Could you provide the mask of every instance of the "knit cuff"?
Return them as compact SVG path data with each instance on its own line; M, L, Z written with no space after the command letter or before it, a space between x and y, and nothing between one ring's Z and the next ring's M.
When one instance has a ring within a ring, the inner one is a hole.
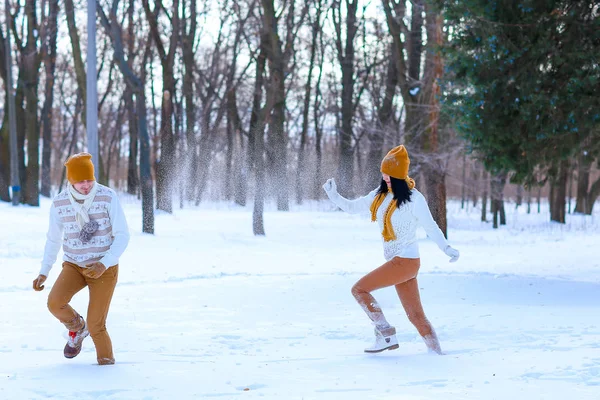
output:
M42 264L39 274L48 277L49 273L52 268L52 265L46 265Z

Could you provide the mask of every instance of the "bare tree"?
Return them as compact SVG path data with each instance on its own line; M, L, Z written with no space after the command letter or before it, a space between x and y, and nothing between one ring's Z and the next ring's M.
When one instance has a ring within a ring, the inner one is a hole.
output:
M122 38L121 28L117 19L117 11L119 0L113 0L110 15L110 20L106 15L101 5L98 2L97 9L102 25L105 29L111 40L116 61L128 85L130 85L136 96L136 110L138 118L137 122L141 147L140 152L140 177L142 189L142 209L143 213L142 220L142 231L146 233L154 233L153 185L150 164L150 141L147 128L144 83L132 70L129 66L125 58L124 48Z
M425 129L422 141L422 152L428 154L427 160L423 164L423 174L427 186L427 190L429 207L434 218L443 233L447 237L446 189L445 180L447 168L448 156L440 152L440 124L439 119L440 109L439 100L441 92L438 82L443 76L443 66L440 51L442 44L442 34L443 16L428 2L426 6L426 22L427 44L426 48L423 97L423 103L427 105L428 112L425 116Z
M40 131L39 127L38 106L39 97L38 92L38 86L41 62L43 57L39 44L39 36L44 37L44 33L40 33L40 21L35 0L26 0L24 10L23 23L26 33L26 38L21 38L13 23L13 32L19 55L19 79L23 84L23 100L25 100L25 107L23 111L23 129L21 139L27 139L27 164L21 178L23 183L22 202L34 206L39 206L39 139ZM17 101L17 108L22 108L22 101ZM19 7L14 18L16 19L20 11Z
M250 65L249 63L237 79L237 70L240 45L242 37L245 33L247 23L253 13L257 1L253 0L248 6L247 14L243 17L237 7L237 25L233 45L231 50L232 58L227 77L226 90L227 122L227 149L225 186L226 198L234 197L234 201L239 205L245 205L248 188L248 180L251 168L250 161L252 157L251 151L251 142L249 139L246 151L244 151L244 132L238 108L238 87Z
M173 100L175 96L175 82L174 65L180 34L179 0L174 0L170 15L161 0L156 0L154 10L150 9L149 0L143 0L144 9L147 18L162 67L162 80L163 86L161 112L161 126L160 130L161 144L161 154L157 169L157 208L172 213L172 183L175 171L175 146L172 123L173 117ZM164 11L171 23L171 32L168 42L168 49L166 49L161 37L158 21L161 11Z
M86 93L86 70L83 61L80 40L75 18L75 9L73 0L65 0L65 12L72 50L72 54L78 87L81 93L84 104L82 117L82 122L85 127L86 124L86 109L85 105Z
M387 133L396 129L394 119L394 100L398 83L398 73L396 63L396 57L392 54L396 51L394 46L391 46L389 60L385 77L384 94L383 100L377 109L377 119L375 122L374 128L369 131L369 150L367 154L366 165L365 191L371 191L375 187L381 179L381 175L378 167L380 164L384 151L385 138Z
M47 21L47 36L46 48L44 52L45 78L45 99L41 114L42 122L43 141L42 160L41 195L46 197L50 197L51 185L51 161L52 123L56 62L57 44L58 28L57 24L59 8L59 4L58 0L51 0L49 3L49 13Z
M439 47L443 42L442 29L443 20L439 11L431 3L424 0L412 0L412 5L410 30L404 22L406 11L406 0L382 0L388 26L396 51L396 59L399 85L405 108L405 121L404 126L405 142L412 151L413 174L423 173L426 183L428 202L434 218L442 231L447 235L445 172L449 155L441 152L440 143L444 138L440 135L448 136L448 130L441 130L439 124L439 106L438 101L439 87L436 81L442 76L443 68ZM423 13L425 13L427 44L423 46L422 30L423 26Z
M358 0L344 0L346 10L345 31L345 39L344 41L341 0L334 0L331 8L335 34L335 45L337 52L337 57L341 67L342 77L341 108L341 124L339 132L340 144L340 156L338 172L340 192L347 197L352 195L353 178L354 174L353 161L354 157L352 144L353 132L355 61L355 46L354 41L358 31L357 14Z
M198 185L196 196L196 206L200 203L203 194L208 184L210 166L221 123L226 114L227 106L225 98L227 90L227 68L224 68L227 43L226 26L232 14L227 10L229 2L222 3L219 29L215 43L215 47L208 58L209 62L204 67L196 65L198 76L197 84L198 88L196 95L200 100L200 109L199 128L200 132L198 168L196 172L196 178Z

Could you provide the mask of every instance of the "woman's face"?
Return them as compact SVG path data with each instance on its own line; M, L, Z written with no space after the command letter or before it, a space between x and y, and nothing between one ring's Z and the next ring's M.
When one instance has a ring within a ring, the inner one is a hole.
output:
M382 178L386 183L388 187L388 189L391 189L391 185L390 176L384 173L382 173Z
M85 195L89 194L93 186L95 181L93 180L85 180L83 181L77 182L73 184L74 187L76 191L84 195Z

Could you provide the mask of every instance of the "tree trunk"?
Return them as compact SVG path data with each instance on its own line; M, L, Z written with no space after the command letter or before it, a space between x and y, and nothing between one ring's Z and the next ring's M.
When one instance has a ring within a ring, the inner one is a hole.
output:
M239 151L231 151L232 160L229 164L230 171L227 173L234 184L233 189L233 194L234 202L241 206L245 206L247 198L248 179L249 173L247 166L247 160L245 160L243 142L243 136L241 123L237 106L237 89L232 87L227 96L228 118L228 128L230 131L233 148Z
M517 208L522 205L523 201L523 194L524 190L523 186L519 184L517 187L516 200L516 206Z
M443 71L442 59L439 49L442 45L442 26L443 20L442 15L429 8L426 15L427 24L426 28L428 44L425 65L425 85L423 99L428 104L428 113L423 113L427 120L427 125L423 141L423 151L430 154L429 160L424 163L424 172L426 176L427 190L431 212L434 219L447 238L447 220L445 174L446 167L439 155L439 119L440 109L439 100L441 92L438 82L442 77Z
M138 90L136 96L136 104L138 119L137 123L139 130L141 148L140 155L140 176L142 192L143 225L141 230L145 233L154 234L154 205L153 184L151 172L150 147L150 140L147 126L145 96L143 90Z
M10 163L9 140L9 135L8 112L4 112L4 115L2 125L0 129L0 201L10 202L11 198L9 193L10 179L11 181L10 170Z
M25 81L24 72L24 68L19 68L18 81L15 96L15 108L17 119L17 144L19 177L21 186L21 192L23 191L26 184L27 177L25 159L26 125L25 121L26 117L25 106L25 91L23 85ZM24 196L21 194L20 202L24 204Z
M445 175L437 171L428 171L427 168L424 172L428 195L427 200L431 213L443 234L447 239L447 221L446 217L447 213L446 202L446 194Z
M10 164L8 116L8 107L4 107L2 124L0 128L0 201L10 202L11 198L9 193L10 177ZM6 67L6 55L5 51L6 43L6 39L4 35L3 29L0 29L0 76L4 83L5 92L4 99L9 99L7 72ZM11 34L10 33L7 29L7 34ZM5 23L5 26L9 25Z
M504 188L506 183L507 173L503 172L496 175L492 177L490 185L491 189L492 208L493 218L493 228L498 229L498 218L500 215L500 224L505 225L506 221L504 212L503 195Z
M471 177L469 185L470 195L473 207L477 206L480 187L481 185L480 178L483 174L481 173L481 169L477 163L472 163L471 173Z
M308 76L305 86L304 101L302 115L302 126L300 138L300 146L298 152L298 161L296 173L296 200L297 204L302 204L304 195L303 186L303 179L306 172L306 163L305 158L308 131L310 106L311 98L312 78L316 55L318 40L318 36L321 32L321 15L322 9L321 5L322 1L318 0L315 19L312 23L312 34L310 52Z
M39 206L39 139L40 133L39 129L38 106L38 91L39 73L41 57L38 51L37 42L39 33L39 29L36 14L36 7L35 0L27 0L25 8L25 12L27 16L28 33L25 48L21 50L21 61L19 68L24 70L23 76L24 88L24 93L26 102L25 115L25 126L27 141L27 157L26 178L23 193L23 202L32 206Z
M591 187L588 195L587 206L586 214L591 216L593 209L594 205L596 201L600 195L600 178L598 178L592 185Z
M488 189L489 185L487 181L487 177L488 175L485 170L484 172L483 170L482 177L483 183L482 204L481 221L483 222L487 222L487 213L488 193Z
M566 221L565 216L566 202L567 186L569 166L569 162L565 160L561 161L556 174L551 181L551 216L551 221L559 222L564 224Z
M44 63L46 76L45 89L45 98L41 116L42 120L43 143L42 160L41 195L47 197L51 197L51 167L52 133L53 97L56 63L57 39L58 31L57 23L59 7L58 0L51 0L49 7L49 12L47 30L49 37Z
M156 46L162 66L162 74L163 92L161 108L161 124L160 131L161 153L157 169L157 208L172 214L173 188L173 181L175 177L175 143L173 135L173 101L175 94L174 62L180 35L179 0L174 0L171 9L171 32L168 51L164 47L158 25L158 15L163 7L161 1L155 2L155 11L150 10L148 0L143 1L145 13L151 29L153 40Z
M335 2L332 8L335 31L335 40L337 52L337 56L341 69L342 88L341 93L341 126L338 131L340 148L339 158L338 177L340 194L346 197L353 197L354 160L353 137L354 95L355 46L354 41L358 31L357 14L358 1L345 0L346 10L345 30L346 36L343 45L342 30L342 17L341 2Z
M588 191L590 176L590 172L593 159L587 152L580 152L578 159L578 168L577 191L577 196L575 209L575 213L590 214L591 212L591 204L588 204Z
M261 106L263 85L263 79L266 62L265 37L261 37L261 49L257 59L252 112L250 124L250 135L254 137L253 142L253 167L255 175L255 196L253 208L253 235L265 235L264 222L263 217L264 211L265 189L264 150L264 119L268 110L261 110Z
M268 123L269 127L269 152L275 155L272 160L272 170L275 181L277 204L278 211L289 211L289 188L287 176L287 133L285 129L285 111L286 107L285 82L285 61L280 38L278 33L277 18L273 0L262 0L264 13L263 18L263 28L268 36L266 57L269 61L270 81L267 90L273 98L274 104ZM293 14L294 0L291 4Z
M134 99L134 92L128 83L124 91L125 105L127 112L129 132L129 151L127 173L127 193L134 195L138 193L140 182L138 167L139 141L137 118L138 118ZM128 57L128 64L129 68L133 68L133 60L135 55L134 12L134 0L129 0L129 8L127 13L128 21L128 35L127 39ZM142 68L145 68L145 59L142 63Z
M129 152L127 174L127 193L134 195L138 193L140 182L139 183L138 165L139 143L137 119L138 119L134 99L134 95L129 85L126 86L124 95L125 97L125 104L128 114L129 138Z
M171 95L172 91L167 89L170 82L169 75L163 74L163 93L161 109L161 125L160 129L161 145L161 151L160 158L157 162L157 208L172 214L174 167L175 145L173 134L172 120L173 114L173 105Z
M462 161L462 173L461 194L461 209L464 209L465 205L466 202L468 207L468 201L466 197L466 188L467 184L466 179L466 152L463 152Z
M320 114L322 94L320 89L323 71L325 49L323 35L320 35L320 50L321 48L317 81L315 85L315 95L313 109L313 119L315 134L315 167L313 183L313 199L317 200L321 197L323 192L322 187L323 182L322 169L322 152L321 145L323 133L322 132L322 127L320 121Z
M571 214L572 210L572 200L573 178L573 171L570 167L568 174L568 191L567 195L568 199L568 214Z
M188 180L186 188L185 198L189 201L194 200L194 192L197 187L197 184L191 184L196 178L195 174L198 169L198 153L195 128L196 120L196 114L194 91L194 70L195 66L194 57L194 44L196 36L197 20L196 0L190 0L190 15L189 20L184 13L181 23L182 23L182 40L181 44L184 70L182 91L185 99L186 137L187 149L185 157L186 169L185 175ZM187 26L189 21L189 30ZM185 10L185 4L183 8Z

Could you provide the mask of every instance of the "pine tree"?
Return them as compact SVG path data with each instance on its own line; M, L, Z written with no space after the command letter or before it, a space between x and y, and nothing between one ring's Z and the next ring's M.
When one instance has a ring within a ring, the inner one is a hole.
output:
M444 83L444 104L446 111L455 117L458 130L468 142L470 149L480 154L487 169L494 173L505 172L512 173L512 182L533 183L540 174L548 175L554 184L561 184L573 156L600 125L600 69L598 61L600 50L600 12L597 0L577 1L558 0L534 1L440 0L443 5L446 19L452 28L449 34L449 44L445 51L447 62L446 79Z

